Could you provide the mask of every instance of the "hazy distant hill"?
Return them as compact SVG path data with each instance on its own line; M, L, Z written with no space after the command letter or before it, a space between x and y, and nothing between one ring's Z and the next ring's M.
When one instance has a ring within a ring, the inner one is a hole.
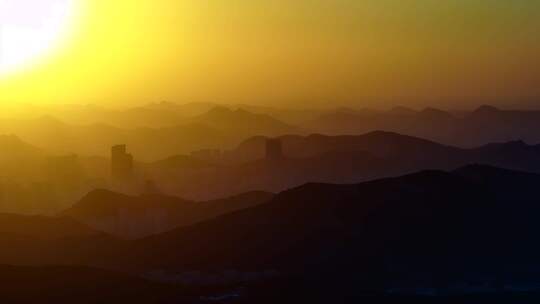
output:
M308 136L286 136L280 137L285 155L291 158L302 158L318 156L334 151L363 151L379 157L398 162L395 166L410 165L415 170L423 169L451 168L455 166L462 166L468 163L483 163L528 171L540 172L538 161L540 154L540 145L529 145L522 141L514 141L489 144L470 149L465 149L446 145L416 137L408 136L390 132L376 131L360 135L340 136L312 135ZM264 158L264 154L266 138L262 137L254 137L241 144L230 154L238 159L248 161Z
M281 137L286 158L278 161L264 160L265 137L254 137L245 141L235 149L223 154L223 159L207 160L191 156L179 155L150 163L137 162L137 173L145 179L153 181L158 189L166 193L199 201L229 196L251 191L264 191L277 192L309 182L356 183L371 179L399 175L425 169L451 169L471 163L483 163L508 168L540 172L539 148L522 142L491 144L474 149L461 149L414 137L379 131L355 136L332 136L316 135L304 136L290 135ZM5 148L0 157L6 156L0 176L7 178L15 183L1 183L4 192L0 200L0 208L5 212L54 212L64 208L91 189L107 186L106 181L110 175L110 166L108 158L86 157L73 158L53 156L29 145L14 136L3 137ZM160 149L165 148L171 153L184 144L176 129L171 129L169 134L163 129L122 130L104 126L73 128L49 117L34 122L41 125L37 137L51 136L53 142L62 138L71 138L90 149L99 148L108 153L109 145L123 138L120 134L136 134L134 141L128 143L130 151L140 158L142 151L155 155L167 153ZM108 138L108 143L95 144L88 138ZM78 138L70 135L73 130L89 135ZM215 141L202 136L196 136L202 140ZM155 132L164 136L154 137ZM72 147L72 141L65 148ZM153 143L149 147L143 143Z
M29 216L2 213L0 216L0 234L5 235L7 234L24 238L37 238L46 240L50 240L64 238L72 238L94 236L100 233L72 219L61 217Z
M7 117L17 117L21 119L36 119L40 117L47 116L63 121L69 124L81 125L102 124L110 125L120 128L131 128L152 127L157 128L174 126L180 123L190 113L177 112L175 108L164 103L160 103L122 109L114 109L93 105L66 105L50 105L46 106L28 105L18 109L8 109L12 115Z
M205 202L193 202L174 197L156 194L136 196L130 196L105 190L96 190L89 193L73 206L60 214L70 217L86 224L93 228L126 238L135 238L163 232L181 226L189 225L227 213L261 204L271 199L272 194L263 192L251 192L228 198Z
M540 148L520 141L491 144L473 149L464 149L443 145L419 138L380 131L357 136L328 136L320 135L300 136L292 135L280 137L283 143L285 158L281 160L268 160L264 158L265 137L253 137L227 153L218 161L200 159L192 156L179 155L150 163L137 162L137 173L154 182L156 189L165 193L200 201L230 196L251 191L263 191L278 192L310 182L343 183L356 183L372 179L398 175L426 169L438 169L449 170L472 163L480 163L540 173ZM0 182L4 193L0 198L0 208L3 212L42 213L56 212L65 208L88 191L97 187L107 187L106 181L111 173L108 158L66 157L50 156L14 137L3 137L7 149L0 153L0 157L8 157L4 163L0 162L1 176L12 182ZM155 139L152 151L162 143ZM84 139L89 137L82 137L81 143L88 144Z
M518 140L523 140L530 143L540 143L540 132L536 131L540 128L540 111L519 111L501 110L491 106L483 106L474 111L459 115L437 109L429 108L418 112L408 109L398 108L387 112L369 113L358 111L337 111L323 114L316 119L306 123L302 126L308 129L327 134L337 135L342 134L359 134L377 130L390 131L430 139L447 144L470 147L482 145L489 142L496 142Z
M243 104L239 104L237 105L233 105L232 108L241 109L257 114L265 114L275 118L288 124L295 126L301 125L316 118L326 111L325 110L315 109L301 109L281 107L274 107L258 106Z
M338 297L358 296L358 292L400 292L414 294L436 289L445 294L462 294L477 293L481 285L490 294L496 294L503 285L505 292L536 291L540 248L536 244L540 209L535 194L540 184L540 175L475 165L461 168L451 172L429 171L352 185L309 184L280 193L269 202L155 236L133 241L120 241L103 236L99 237L44 242L0 235L0 263L90 265L131 271L174 282L236 280L241 277L268 292L277 292L280 279L290 286L311 286L313 294ZM268 290L258 280L268 281Z
M325 111L324 110L306 109L295 109L284 107L279 107L261 106L245 104L223 104L199 102L187 103L184 104L168 102L159 102L141 106L141 108L158 111L165 112L165 111L180 114L185 118L200 116L216 108L227 109L234 111L243 110L255 114L260 114L267 115L291 125L296 125L310 120L315 118Z
M44 157L45 153L40 149L22 141L21 139L14 135L0 135L0 162L9 161L24 160L33 159L41 157Z
M490 106L483 106L473 111L450 112L434 108L429 108L419 111L404 107L396 107L388 111L344 108L332 109L295 109L246 105L242 104L222 105L211 103L195 103L179 104L168 102L161 102L123 109L110 109L89 105L26 106L21 110L9 109L10 117L18 117L28 124L41 117L62 121L69 125L94 125L109 126L120 129L167 129L190 124L204 125L227 138L226 142L216 139L214 144L197 141L195 137L183 137L185 147L179 152L216 147L230 147L231 142L236 144L247 137L258 135L274 136L288 134L321 133L331 135L355 135L380 130L420 137L447 144L465 147L479 146L489 142L500 142L518 140L523 140L529 143L540 143L540 135L537 131L539 126L540 111L529 111L503 110ZM11 132L40 147L49 148L28 139L19 132ZM5 121L0 124L0 131L13 124L13 122ZM216 134L198 134L203 137L209 137ZM66 132L59 132L63 137L67 136ZM193 141L188 148L187 140ZM78 131L73 136L81 136ZM61 127L54 131L63 131ZM49 125L44 131L53 127ZM73 144L79 143L74 139ZM124 138L131 137L124 134ZM68 142L64 137L63 142Z
M219 131L204 125L187 125L157 129L146 128L134 129L122 129L104 125L90 125L84 126L70 125L49 117L44 117L39 119L25 120L15 120L3 121L0 127L0 133L15 134L22 139L48 151L59 154L66 154L75 153L85 155L92 155L109 156L110 146L121 143L128 144L131 151L137 159L158 159L184 152L211 147L218 147L236 142L226 137Z
M479 163L540 173L540 149L536 146L528 145L522 142L512 142L488 145L473 149L464 149L440 144L419 138L394 133L378 131L356 136L328 136L320 135L279 137L283 144L284 158L279 160L269 160L265 158L266 137L256 137L249 139L227 154L227 164L211 164L184 157L176 165L170 161L160 165L153 164L147 167L147 173L165 192L199 200L227 196L233 194L256 190L278 192L310 182L345 183L356 183L367 180L410 173L420 170L433 169L450 170L472 163Z
M245 138L256 135L260 135L277 136L287 134L294 134L300 132L300 129L284 123L266 114L255 114L242 109L232 110L226 107L216 107L206 113L186 120L191 123L195 123L204 124L230 134L234 134L240 138Z
M149 171L153 179L163 191L199 200L204 200L227 196L245 192L258 190L274 192L279 192L312 181L343 183L352 183L362 181L370 178L384 176L399 172L402 168L391 168L391 163L386 160L361 151L332 151L319 156L299 159L268 160L264 159L241 164L217 166L210 169L193 170L181 169L173 173L162 170L155 170Z
M126 260L126 264L142 262L147 268L165 266L176 269L227 269L295 271L302 270L316 276L324 276L326 271L335 271L339 282L347 282L343 277L355 278L368 284L430 284L429 277L422 277L426 270L443 281L474 280L477 276L508 272L525 270L539 262L540 247L534 245L540 211L534 195L540 183L540 175L517 172L482 166L468 166L453 172L427 171L405 176L352 185L310 184L281 193L268 203L217 218L213 220L138 241L133 260ZM459 277L453 277L454 270L462 273Z
M219 106L209 103L178 104L164 102L120 110L113 110L92 106L56 106L49 108L36 107L32 115L20 115L21 119L1 119L0 124L0 134L15 134L25 141L44 149L59 153L76 153L94 155L105 155L109 146L116 143L128 143L143 160L155 160L182 153L189 153L195 150L216 148L229 149L249 137L259 135L272 137L288 134L320 133L330 135L355 135L380 130L424 138L446 144L464 147L480 146L489 142L502 142L520 140L530 143L540 143L540 133L536 131L540 126L540 111L514 111L502 110L489 106L483 106L472 112L450 112L432 108L417 111L403 107L397 107L389 111L380 111L367 109L359 110L344 108L333 110L302 110L236 105ZM150 152L148 146L154 147Z
M481 141L485 143L490 142L520 140L535 144L540 142L540 135L537 131L540 127L540 111L520 111L502 110L489 106L482 106L465 117L460 125L456 127L457 131L454 137L456 141L461 141L465 144L471 145Z
M301 158L317 156L333 151L363 151L371 153L380 157L397 157L408 156L421 153L428 157L434 153L438 153L450 151L456 152L460 149L439 144L435 142L416 137L408 136L390 132L376 131L358 135L352 135L330 136L316 134L307 136L284 136L279 138L283 144L284 154L289 157L294 158ZM247 161L258 159L264 157L265 145L267 138L263 137L254 137L243 142L233 153L237 154L239 159L243 159Z
M260 115L267 115L291 125L295 125L314 119L325 111L308 109L293 109L242 104L221 105L214 103L197 102L187 103L176 103L164 101L124 108L109 108L93 105L64 104L58 105L32 105L28 104L21 107L4 105L1 109L10 114L5 117L18 117L22 119L34 119L45 116L50 116L70 124L105 124L120 128L140 128L144 127L155 128L171 127L183 123L187 119L200 116L216 108L224 108L234 111L241 110Z
M56 118L49 116L25 120L7 119L0 121L0 134L14 134L23 140L53 153L62 154L68 154L73 153L92 156L97 155L102 156L109 155L110 146L121 143L126 144L137 159L150 161L164 158L182 153L189 153L193 151L204 149L230 149L248 137L259 135L274 136L290 133L295 133L297 129L281 122L266 115L254 114L241 110L233 111L223 108L217 108L199 116L188 119L183 119L173 126L158 128L139 128L131 129L114 127L106 124L93 124L89 125L67 124Z
M190 156L184 155L176 155L167 158L150 163L145 164L155 170L170 171L180 170L195 169L206 169L214 167L216 164L209 160L205 160Z
M209 111L217 106L217 104L208 102L201 102L181 103L183 104L164 101L161 102L148 104L140 107L147 109L159 111L173 112L174 113L181 114L184 118L197 116L205 113Z
M35 175L37 170L41 169L43 161L47 156L46 152L21 140L20 138L14 135L0 135L0 176L7 178L12 178L16 180L20 177L26 175Z
M0 135L0 212L30 214L48 214L64 207L90 188L92 179L87 174L79 158L72 155L56 155L45 150L38 148L23 141L16 135Z

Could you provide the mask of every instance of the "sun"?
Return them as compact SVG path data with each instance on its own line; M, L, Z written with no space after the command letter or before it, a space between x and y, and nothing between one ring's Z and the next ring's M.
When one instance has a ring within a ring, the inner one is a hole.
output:
M74 12L75 0L0 0L0 76L27 68L40 60L58 46L59 46L61 39L66 33L69 27L69 22Z

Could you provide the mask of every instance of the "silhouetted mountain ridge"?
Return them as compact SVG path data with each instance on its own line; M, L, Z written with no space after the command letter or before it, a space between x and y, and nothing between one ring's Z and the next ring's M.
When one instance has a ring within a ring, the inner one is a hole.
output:
M540 246L536 245L540 208L535 197L540 181L540 175L480 165L471 165L449 172L433 170L357 184L334 184L310 183L278 194L268 202L164 233L133 241L121 241L105 237L68 241L40 242L0 237L0 262L30 264L56 264L60 262L120 269L146 274L161 269L160 278L176 281L195 276L203 278L231 272L262 276L270 272L278 279L292 276L314 288L343 295L354 294L358 292L396 290L400 288L419 291L434 288L453 290L454 286L472 286L478 281L488 284L505 284L506 288L525 288L535 282Z
M351 263L360 267L392 257L395 263L415 264L422 261L429 265L454 256L471 262L483 257L486 263L501 258L500 254L511 254L529 261L535 257L532 251L520 251L526 248L534 251L537 247L527 243L535 238L532 228L540 211L532 196L540 183L540 175L476 165L465 167L453 172L425 171L401 177L385 179L354 185L308 184L279 194L269 203L226 215L210 221L138 241L142 248L152 248L153 254L159 251L160 263L174 267L199 269L208 267L219 268L277 269L312 267L326 263ZM171 249L187 242L191 245L177 252ZM506 224L503 228L498 223L502 216ZM147 256L144 261L151 264L151 257ZM507 234L503 229L512 229L512 234ZM438 267L453 266L443 264ZM505 247L509 244L516 247Z
M349 112L344 115L338 115L334 113L323 113L317 118L301 126L309 130L330 135L350 134L350 135L366 133L375 130L383 130L425 138L446 144L464 147L478 146L490 142L499 142L515 140L523 140L530 143L540 143L540 133L536 131L540 126L540 111L526 111L502 110L492 106L484 105L471 112L466 112L462 115L456 116L449 112L434 108L427 108L419 112L406 110L402 112L398 109L367 116L353 112Z
M50 240L65 238L76 238L99 235L100 233L74 220L63 217L29 216L2 213L0 216L0 234L7 234L20 237L36 238Z
M61 215L73 218L99 230L126 238L134 238L163 232L180 226L184 226L212 218L226 213L264 203L272 198L272 194L264 192L252 192L213 201L201 202L190 201L175 197L159 194L145 194L137 196L127 195L101 189L92 191L86 195L74 205L61 213Z
M465 149L440 144L432 141L385 131L376 131L361 135L331 136L314 134L309 136L287 135L276 138L282 142L283 156L280 160L267 159L266 154L266 144L268 137L259 136L248 139L235 149L224 154L222 161L214 162L214 166L205 166L197 167L197 161L192 162L186 159L186 163L166 168L150 166L148 172L164 191L197 200L205 200L248 191L259 190L277 192L309 182L344 183L356 183L378 178L401 175L421 170L451 170L473 163L481 163L499 167L540 173L540 155L538 146L529 145L521 141L502 143L496 143L472 149Z
M276 136L285 134L296 133L300 131L297 127L293 127L278 120L269 115L263 114L255 114L242 109L233 110L226 107L215 107L206 113L196 117L190 118L188 122L196 122L206 124L217 129L237 134L244 138L255 135L263 135Z

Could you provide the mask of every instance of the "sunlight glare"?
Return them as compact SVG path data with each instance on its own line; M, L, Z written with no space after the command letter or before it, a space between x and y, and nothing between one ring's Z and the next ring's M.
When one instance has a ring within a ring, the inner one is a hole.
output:
M69 21L74 9L74 0L0 0L0 76L25 68L35 63L42 58L59 45L60 38L66 33L69 26Z

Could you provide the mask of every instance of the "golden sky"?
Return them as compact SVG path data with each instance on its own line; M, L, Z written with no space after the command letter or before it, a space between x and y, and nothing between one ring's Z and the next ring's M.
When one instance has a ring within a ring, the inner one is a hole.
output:
M196 101L280 105L290 105L299 107L341 105L386 107L394 105L460 107L471 107L488 102L511 106L536 107L540 101L540 1L533 0L209 0L72 0L78 2L78 11L61 46L42 61L0 80L0 103L91 103L113 106L166 100L179 103Z

